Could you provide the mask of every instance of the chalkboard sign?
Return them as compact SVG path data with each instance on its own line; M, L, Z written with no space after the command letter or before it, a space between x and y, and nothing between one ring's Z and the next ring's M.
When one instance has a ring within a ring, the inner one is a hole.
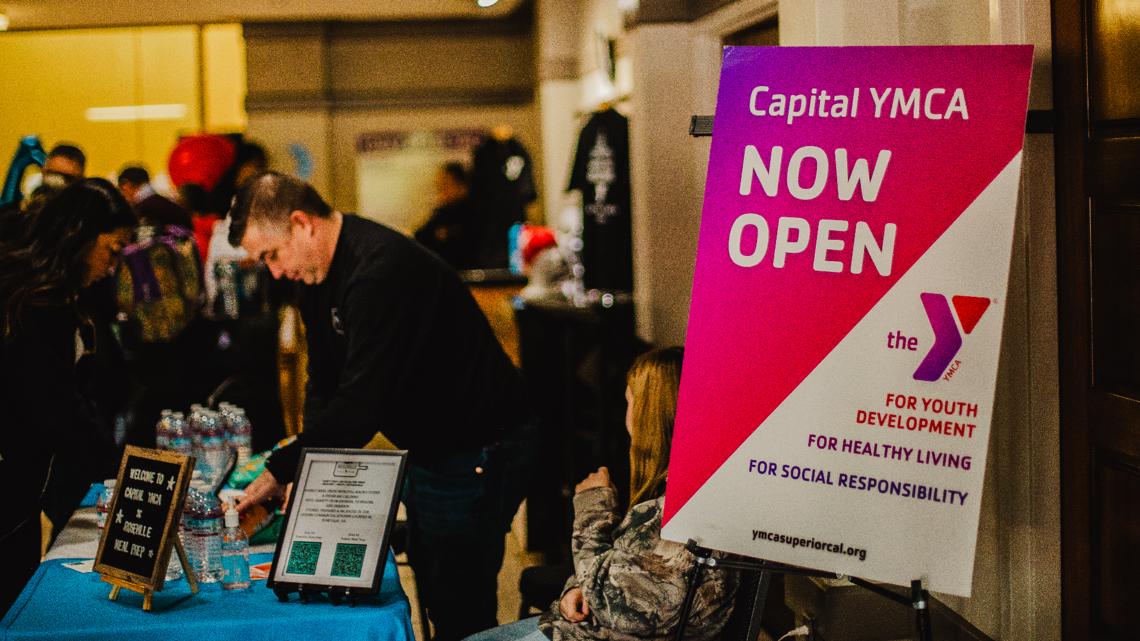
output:
M194 458L170 452L128 446L122 460L113 497L96 558L95 571L119 581L110 581L155 591L162 588L172 547L178 534L178 526L194 462Z

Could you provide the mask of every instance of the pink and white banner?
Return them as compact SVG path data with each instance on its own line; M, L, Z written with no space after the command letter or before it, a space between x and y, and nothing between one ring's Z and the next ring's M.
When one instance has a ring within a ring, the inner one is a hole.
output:
M932 590L969 596L1004 314L1032 56L1032 46L726 48L718 96L664 517L664 537L757 557L899 584L921 577Z

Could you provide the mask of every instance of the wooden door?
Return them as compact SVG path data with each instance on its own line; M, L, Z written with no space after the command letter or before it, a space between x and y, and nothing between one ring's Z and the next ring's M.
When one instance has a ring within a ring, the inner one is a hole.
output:
M1129 0L1053 0L1055 101L1058 129L1056 134L1061 388L1062 571L1063 628L1065 640L1140 639L1140 3Z

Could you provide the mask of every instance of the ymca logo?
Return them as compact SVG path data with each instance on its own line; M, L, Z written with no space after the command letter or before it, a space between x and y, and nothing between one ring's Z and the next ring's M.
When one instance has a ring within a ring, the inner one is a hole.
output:
M941 378L961 348L963 339L945 296L941 294L922 293L920 297L935 335L935 341L913 376L916 380L933 382ZM968 335L973 330L990 303L990 298L967 296L953 296L951 300L958 319L964 332Z

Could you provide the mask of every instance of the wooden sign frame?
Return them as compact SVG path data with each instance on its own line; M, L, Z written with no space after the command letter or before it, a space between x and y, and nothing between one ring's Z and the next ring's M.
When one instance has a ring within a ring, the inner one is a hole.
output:
M108 522L103 529L95 562L94 570L102 575L102 580L113 585L109 600L116 600L121 589L125 588L144 595L143 611L151 611L153 593L162 589L171 553L176 551L192 592L198 593L197 583L178 534L180 521L190 479L195 463L194 457L178 454L174 452L127 446L121 460L114 496L108 511ZM159 462L177 466L178 471L174 479L172 500L165 507L166 512L159 538L159 544L151 575L147 576L135 573L108 563L105 558L106 545L112 528L111 520L120 508L127 484L128 462L133 458Z
M403 450L349 449L323 448L306 448L302 450L294 479L293 488L277 543L267 586L273 589L280 600L285 601L291 592L300 592L302 602L307 602L309 596L315 593L327 593L334 603L347 599L353 602L360 597L372 596L379 592L387 557L391 534L393 529L407 465L407 452ZM312 480L306 473L306 466L311 460L327 464L333 456L341 459L336 465L357 465L371 462L394 461L396 467L394 472L392 496L383 498L387 514L379 540L374 542L379 554L368 585L351 586L330 584L329 580L321 580L315 576L312 580L281 579L287 573L283 551L292 549L292 540L286 541L295 530L305 498L307 488L302 484L302 479Z

